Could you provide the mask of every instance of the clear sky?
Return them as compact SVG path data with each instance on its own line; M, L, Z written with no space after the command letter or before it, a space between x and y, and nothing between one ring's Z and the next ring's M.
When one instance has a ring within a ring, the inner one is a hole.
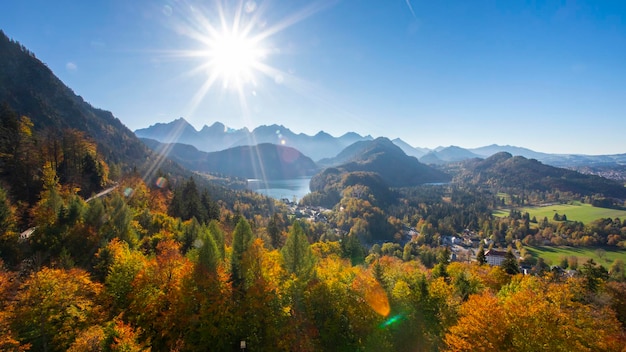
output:
M15 0L3 2L0 14L0 28L10 37L24 44L75 92L96 107L109 110L132 130L183 117L197 128L219 121L232 128L253 127L265 124L281 124L298 133L314 134L321 130L336 136L351 131L364 135L398 137L417 147L458 146L470 148L496 143L520 146L544 152L598 154L626 153L626 1L537 1L349 0L327 1L279 0L222 1L178 0Z

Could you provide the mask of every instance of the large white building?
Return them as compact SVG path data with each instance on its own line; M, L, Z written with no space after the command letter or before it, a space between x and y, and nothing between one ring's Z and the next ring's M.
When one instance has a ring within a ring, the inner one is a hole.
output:
M507 253L503 251L499 251L491 249L491 250L486 251L485 254L487 264L494 266L500 266L505 259Z

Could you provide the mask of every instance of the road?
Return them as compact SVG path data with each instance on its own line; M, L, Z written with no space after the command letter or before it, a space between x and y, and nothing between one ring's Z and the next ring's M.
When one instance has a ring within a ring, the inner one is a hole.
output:
M119 185L117 184L113 186L112 186L87 199L86 202L90 202L91 200L102 197L102 196L106 195L116 189ZM24 241L28 239L34 232L36 229L36 227L32 227L20 233L19 241Z

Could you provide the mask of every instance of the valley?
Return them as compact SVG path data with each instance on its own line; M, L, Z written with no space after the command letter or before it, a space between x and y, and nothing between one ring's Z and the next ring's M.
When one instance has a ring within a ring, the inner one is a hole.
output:
M553 220L557 214L561 217L565 214L567 221L578 221L584 223L588 223L601 218L626 218L626 210L612 209L609 208L595 207L589 204L585 204L578 202L570 202L572 203L545 205L518 208L521 213L528 213L531 218L541 219L546 218ZM510 209L505 208L494 211L494 215L502 217L510 215Z
M0 351L233 351L322 351L621 350L626 342L626 191L621 175L624 154L590 156L541 153L519 147L493 145L471 149L452 146L433 149L414 147L401 140L348 133L336 138L322 131L312 137L275 124L236 130L217 122L198 131L182 118L132 132L110 112L94 108L61 82L32 52L0 31Z

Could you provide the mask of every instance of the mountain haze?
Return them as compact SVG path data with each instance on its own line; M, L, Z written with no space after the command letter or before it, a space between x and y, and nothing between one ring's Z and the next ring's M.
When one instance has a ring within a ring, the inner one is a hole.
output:
M317 170L315 163L309 158L293 148L266 143L259 144L255 146L241 146L210 153L200 151L193 146L179 143L164 144L154 140L143 138L144 143L156 152L165 155L180 164L193 171L218 174L249 179L269 179L273 180L294 178L313 175Z
M349 132L339 137L334 137L322 131L313 136L293 133L289 128L281 125L260 126L251 131L246 128L238 129L232 129L219 122L203 127L199 132L182 117L169 123L158 123L147 128L135 130L137 136L156 140L165 143L177 143L190 144L202 151L217 151L227 149L235 146L252 145L263 143L283 144L297 149L322 165L336 165L343 156L336 160L334 158L347 147L358 141L372 141L372 136L362 136L353 132ZM539 152L526 148L508 145L500 145L494 144L477 148L465 148L457 146L439 147L432 149L413 146L396 137L392 142L403 150L405 154L418 158L422 163L438 165L457 162L474 158L486 158L499 152L507 152L514 156L522 156L529 159L536 159L542 163L554 166L576 168L587 166L617 166L626 164L626 154L602 155L554 154Z
M306 135L302 133L296 134L286 127L279 125L260 126L251 131L246 128L238 129L227 128L224 124L217 122L210 126L204 126L199 132L182 117L169 123L159 123L143 129L139 129L134 132L138 137L152 139L165 143L179 143L193 145L200 151L211 152L223 150L239 146L250 146L264 143L277 144L282 144L296 149L314 160L318 160L334 156L347 146L357 141L364 140L372 140L371 136L361 136L355 133L347 133L339 137L334 137L322 131L313 136Z
M457 162L465 160L479 157L480 156L466 149L456 146L451 146L447 147L439 148L435 151L432 151L425 155L420 158L420 161L427 164L439 164L453 162Z
M418 159L430 152L430 149L417 147L412 146L401 139L397 138L392 140L392 142L403 150L408 156L412 156L418 158Z

